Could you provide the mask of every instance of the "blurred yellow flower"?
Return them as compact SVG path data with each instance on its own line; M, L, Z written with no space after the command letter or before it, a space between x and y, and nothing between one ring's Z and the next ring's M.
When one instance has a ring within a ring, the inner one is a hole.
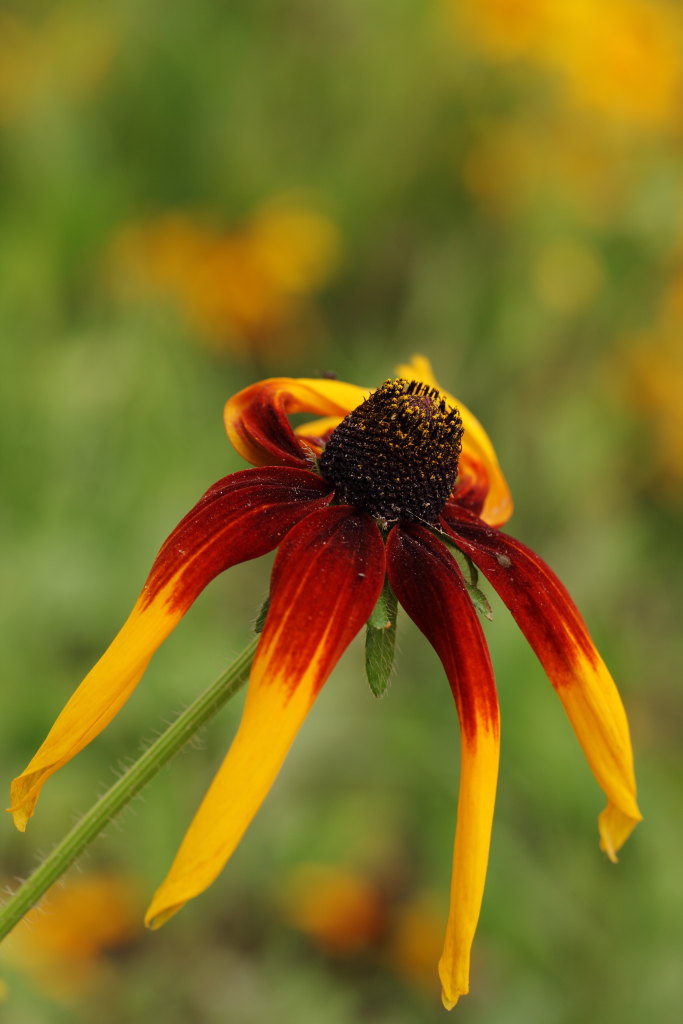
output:
M555 0L557 27L541 57L563 74L565 89L570 100L606 116L656 128L678 129L683 95L683 20L680 8L659 0L574 0L570 3Z
M529 55L540 45L549 32L552 12L552 0L445 0L456 19L455 28L469 42L495 59L508 59Z
M440 955L443 930L443 918L436 908L436 901L424 896L418 895L395 907L391 932L388 943L387 960L390 967L403 979L430 990L434 990L433 963Z
M629 402L635 404L640 422L646 422L654 435L654 442L649 449L653 454L657 476L657 488L661 492L683 496L683 404L680 399L683 392L683 349L679 325L678 330L657 329L651 334L644 334L632 340L631 348L625 363L626 390Z
M385 928L385 899L374 882L357 871L320 864L303 864L293 869L276 893L276 899L282 913L290 925L305 934L328 953L340 955L354 953L372 946L378 942ZM431 972L440 952L440 945L430 965Z
M665 291L662 302L661 319L671 330L677 332L679 339L683 330L683 265L669 283Z
M282 198L261 207L244 226L228 233L185 212L173 212L145 222L123 226L113 241L109 264L112 274L139 296L169 298L177 305L192 330L209 345L245 355L294 347L306 334L306 323L312 312L307 297L329 279L339 259L340 241L336 226L322 214L303 205Z
M104 872L73 878L61 887L54 887L39 906L29 912L22 923L3 943L3 952L8 963L33 977L40 988L50 995L69 1001L102 977L105 952L130 944L141 934L140 907L136 886L128 876Z
M554 110L552 117L537 120L519 117L480 123L477 134L462 162L462 180L468 192L492 214L503 219L528 213L543 202L559 203L588 225L601 227L612 222L621 214L631 195L631 186L626 168L633 148L605 136L563 113Z
M305 935L330 957L362 955L387 968L407 982L437 993L434 965L441 953L443 942L444 916L436 908L437 901L422 895L404 895L396 888L401 879L393 876L391 867L383 872L313 863L295 867L275 890L275 900L281 914L290 926Z
M556 77L561 95L568 104L629 125L676 131L679 127L683 85L683 15L680 6L659 0L547 0L445 0L456 15L456 33L462 41L495 60L525 59L530 66L549 71Z
M34 25L5 11L0 11L0 126L19 118L45 103L52 103L55 96L71 100L88 93L106 74L119 47L119 36L110 17L99 10L76 9L72 4L60 4L49 10L40 24Z

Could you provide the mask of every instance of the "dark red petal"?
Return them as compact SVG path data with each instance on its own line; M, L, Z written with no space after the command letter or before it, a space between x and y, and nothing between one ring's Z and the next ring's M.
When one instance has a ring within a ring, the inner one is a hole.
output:
M229 425L233 433L232 439L235 447L252 461L262 465L266 464L305 467L310 466L310 452L295 434L288 419L288 405L292 404L289 393L274 382L265 381L246 389L228 403L226 416L229 408L231 413Z
M311 513L330 502L332 495L329 485L313 473L305 470L272 466L241 471L226 477L212 486L169 536L157 555L142 593L143 607L148 606L165 586L174 581L167 603L175 610L186 610L208 583L217 575L231 566L257 557L275 548L291 528Z
M236 450L254 466L279 465L310 466L313 455L303 439L301 430L294 434L287 416L298 413L312 413L317 417L332 418L338 422L367 397L367 391L342 381L286 378L271 378L246 388L228 400L224 412L226 430Z
M541 558L519 541L495 528L488 526L467 510L451 505L444 510L443 522L457 544L482 571L509 609L527 640L534 650L556 688L571 680L575 672L577 650L594 666L597 661L596 652L584 621L565 587Z
M442 543L423 527L412 525L393 529L387 543L387 566L390 581L401 604L434 646L441 659L452 687L458 709L462 740L457 826L454 846L449 918L439 970L444 1005L449 1010L469 988L470 952L480 912L485 882L495 801L499 756L499 722L497 697L490 659L483 633L456 562Z
M378 528L370 517L348 506L339 505L314 512L290 532L278 551L271 578L270 605L257 658L257 664L278 663L276 675L282 684L295 688L301 681L315 675L314 692L320 687L351 640L369 618L383 586L385 571L384 543Z
M612 860L641 817L637 804L632 750L627 717L614 681L592 642L585 623L562 583L538 556L518 541L487 525L463 509L452 506L441 521L458 546L480 567L508 607L541 662L565 709L595 777L607 797L607 806L599 817L600 845Z
M277 554L272 577L269 611L253 665L243 715L237 735L193 821L165 881L156 894L147 915L147 923L156 928L212 882L231 855L271 787L294 740L319 691L346 646L368 618L380 592L385 574L384 542L372 519L344 505L314 512L290 532Z
M497 728L498 706L492 667L486 641L457 563L447 549L432 533L417 524L392 529L387 542L387 570L391 584L401 605L432 644L443 664L454 694L463 731L470 738L483 726Z

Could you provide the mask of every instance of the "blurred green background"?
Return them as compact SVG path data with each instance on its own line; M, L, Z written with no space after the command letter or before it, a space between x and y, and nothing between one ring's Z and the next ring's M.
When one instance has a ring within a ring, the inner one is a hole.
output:
M487 630L499 686L503 726L501 776L487 888L473 956L472 991L453 1012L463 1024L678 1021L682 1001L681 653L683 461L683 13L677 0L350 0L334 5L318 0L39 2L0 3L0 358L3 713L0 718L0 758L6 783L26 764L64 702L126 617L161 541L210 483L242 465L223 434L221 412L226 397L261 376L336 374L370 387L416 350L429 356L441 381L479 416L493 439L517 503L510 530L550 562L574 594L621 689L632 726L644 821L613 867L598 850L596 820L603 801L551 688L502 606ZM96 843L34 922L17 930L2 961L4 1013L9 1024L140 1021L320 1024L444 1021L435 970L446 913L457 787L458 723L436 655L403 617L395 678L385 699L376 702L364 681L359 643L343 658L307 722L272 793L219 881L159 933L144 933L140 918L236 728L241 698L222 712ZM267 588L269 558L233 570L212 584L153 661L138 691L106 732L49 783L26 836L2 823L2 882L15 886L152 736L241 650Z

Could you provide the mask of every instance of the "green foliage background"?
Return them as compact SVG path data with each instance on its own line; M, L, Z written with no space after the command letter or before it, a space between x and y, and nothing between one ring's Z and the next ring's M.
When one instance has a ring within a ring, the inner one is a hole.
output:
M242 465L222 432L224 399L259 376L336 374L372 386L415 350L430 356L439 378L479 416L494 441L517 503L510 530L544 556L572 590L619 685L631 719L644 818L615 867L598 851L595 819L603 801L550 687L500 604L488 632L504 717L501 777L486 896L473 956L472 993L453 1011L464 1024L674 1021L681 1004L681 586L683 471L660 457L668 411L640 402L632 354L648 342L657 360L663 290L681 265L681 126L630 121L627 109L610 118L564 102L555 77L523 54L502 62L452 21L444 3L260 0L232 4L113 0L97 15L90 4L50 5L36 2L0 6L0 37L18 22L42 41L33 64L0 76L0 365L3 712L0 718L0 758L7 783L27 762L66 699L124 619L165 534L213 481ZM331 678L261 813L218 883L159 933L144 933L110 956L97 983L67 1002L45 990L38 975L9 963L5 1011L11 1024L138 1021L323 1024L431 1022L444 1019L436 983L419 988L388 966L382 948L343 958L325 954L284 920L275 894L297 863L320 862L401 879L397 896L431 892L445 917L457 788L458 741L455 713L439 664L423 638L401 619L396 674L386 698L376 702L362 678L362 650L355 644ZM208 348L174 302L128 298L112 288L106 255L119 227L180 210L227 231L247 222L260 203L294 194L327 217L341 238L341 258L326 284L305 300L311 315L296 351L284 337L265 351ZM104 734L49 783L26 836L1 823L2 874L8 886L24 875L128 760L241 649L266 591L269 559L233 570L213 584L155 658L138 692ZM142 906L160 880L236 726L239 700L214 721L197 747L183 753L91 850L80 869L116 868L135 877ZM557 169L558 139L599 142L604 163L588 174L588 195ZM501 142L502 124L515 126L532 150L532 162L492 161L484 187L472 186L481 147ZM103 54L100 71L77 73L99 46Z

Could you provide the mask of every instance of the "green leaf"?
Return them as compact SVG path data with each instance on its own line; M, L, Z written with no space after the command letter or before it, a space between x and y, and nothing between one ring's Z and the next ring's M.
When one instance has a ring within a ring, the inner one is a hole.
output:
M371 690L376 697L381 697L386 691L393 666L395 647L397 608L397 599L388 581L385 580L384 587L367 623L365 651L365 664L366 674Z

